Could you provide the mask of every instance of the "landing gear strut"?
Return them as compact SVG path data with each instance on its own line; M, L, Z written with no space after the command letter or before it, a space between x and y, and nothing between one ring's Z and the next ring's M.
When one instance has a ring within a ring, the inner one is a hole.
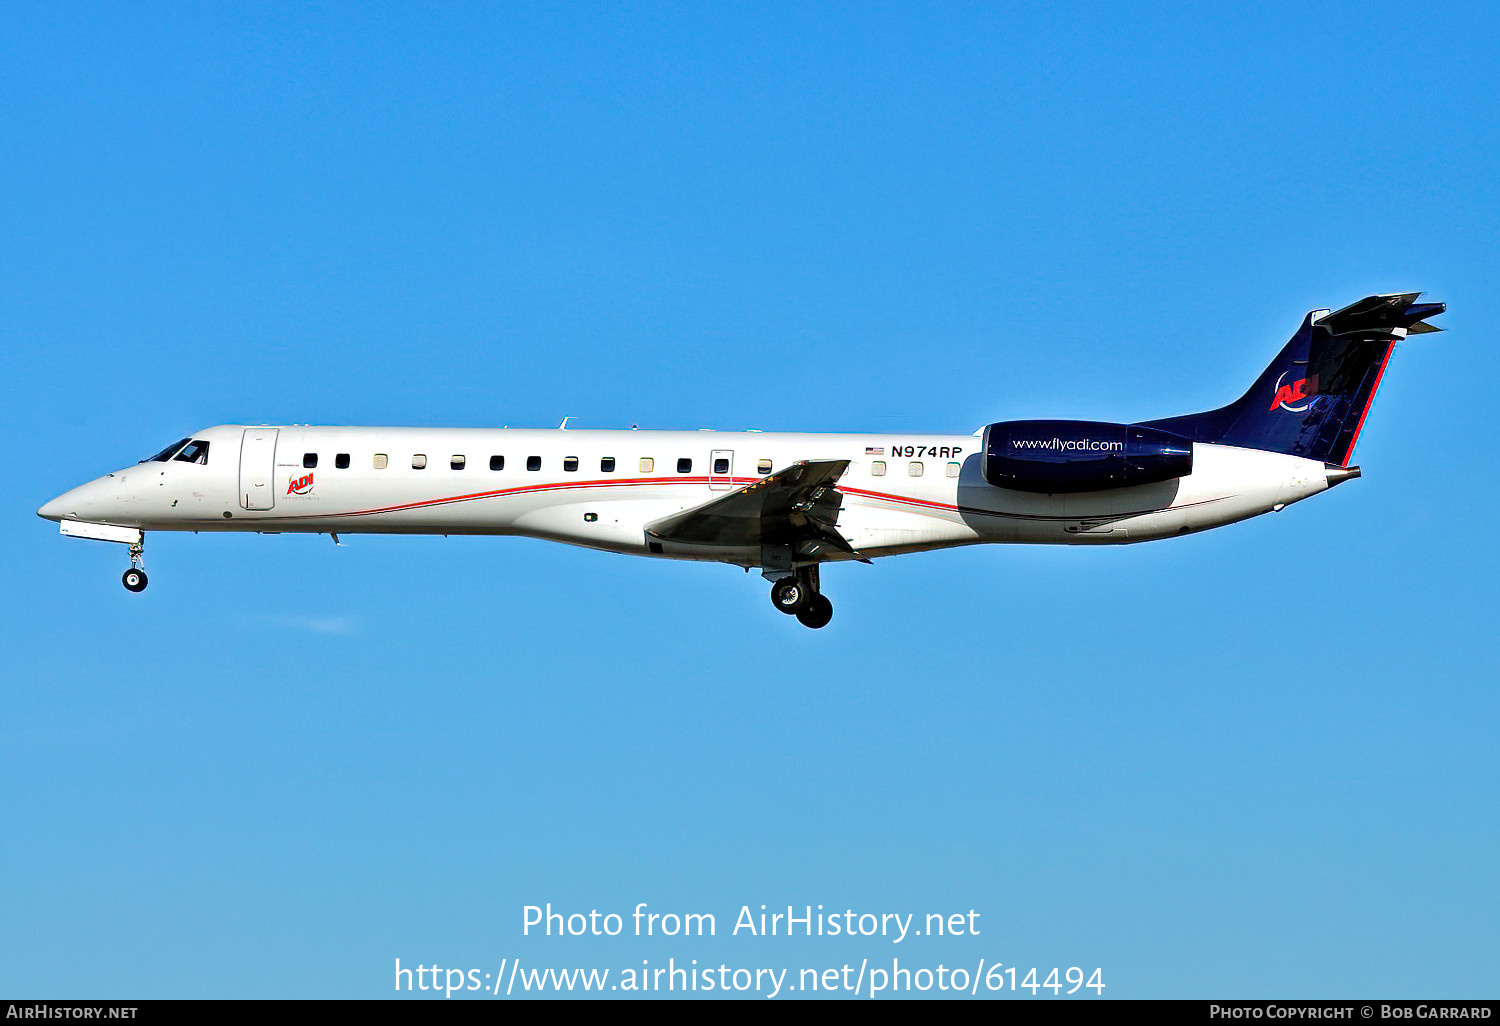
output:
M833 614L832 602L819 592L819 570L815 565L797 569L793 574L775 579L771 589L771 602L778 611L795 616L803 625L813 629L822 628L830 622Z
M122 575L122 583L127 590L138 593L147 588L148 578L143 568L143 541L130 544L129 550L132 567Z

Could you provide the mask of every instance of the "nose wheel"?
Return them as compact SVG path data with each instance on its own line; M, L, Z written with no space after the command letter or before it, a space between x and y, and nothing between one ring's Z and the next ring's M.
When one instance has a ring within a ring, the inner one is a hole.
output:
M770 596L773 606L782 613L795 616L803 625L813 629L819 629L830 623L833 613L832 602L818 590L817 567L803 567L793 575L780 578L773 583Z
M143 568L143 542L138 542L130 545L130 559L133 566L122 574L122 582L125 588L134 593L139 593L147 588L148 578Z

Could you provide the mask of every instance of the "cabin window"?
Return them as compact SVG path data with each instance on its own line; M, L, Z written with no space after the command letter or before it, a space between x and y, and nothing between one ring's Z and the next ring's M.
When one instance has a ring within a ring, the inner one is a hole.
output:
M721 457L715 459L713 463L713 474L720 475L728 474L730 469L730 462L728 458Z
M542 460L540 456L529 456L527 459L527 471L537 471L541 470Z
M870 468L870 472L872 476L885 476L887 469L886 461L872 461Z
M680 474L689 474L692 470L692 462L691 458L678 458L676 466L676 471Z
M411 465L413 469L425 469L427 465L427 456L424 454L414 454L412 458Z
M639 469L641 474L649 474L654 472L654 458L641 458L639 462Z
M351 460L349 453L337 453L335 459L335 465L336 469L349 469Z
M959 478L961 466L959 462L949 462L946 467L946 476L949 478Z
M313 469L317 467L318 463L318 454L314 453L304 453L302 464L305 469Z
M450 469L455 470L461 470L465 468L466 464L466 456L455 454L450 457Z
M579 465L579 457L565 457L563 464L564 471L570 473L577 472Z
M616 468L616 461L614 457L602 457L600 463L600 471L604 473L613 473Z
M374 454L373 459L373 468L377 470L382 470L387 468L388 464L388 458L387 454Z
M773 465L771 460L767 459L760 459L757 464L757 472L761 475L767 475L771 473Z
M503 455L492 455L489 460L489 467L491 471L500 471L504 469L505 459Z
M924 463L920 461L914 461L909 464L908 472L910 477L919 477L923 476L924 470Z
M174 461L202 464L206 465L210 443L203 440L193 440L180 450L174 458Z

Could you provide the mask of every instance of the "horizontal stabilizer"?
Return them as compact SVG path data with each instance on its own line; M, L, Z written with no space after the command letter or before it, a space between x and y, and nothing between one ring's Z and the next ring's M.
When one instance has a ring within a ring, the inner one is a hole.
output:
M1371 296L1317 319L1316 324L1334 335L1343 335L1358 332L1388 332L1392 329L1402 329L1409 333L1423 333L1442 330L1422 322L1428 317L1443 313L1447 307L1441 303L1416 303L1420 293Z

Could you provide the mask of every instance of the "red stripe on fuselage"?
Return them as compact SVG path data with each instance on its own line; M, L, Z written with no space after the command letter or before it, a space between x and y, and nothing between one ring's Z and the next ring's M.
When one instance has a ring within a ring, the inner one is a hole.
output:
M875 499L936 509L952 512L958 512L960 507L951 504L854 488L841 484L836 485L838 490L847 494L856 495Z
M712 483L728 483L738 487L756 483L766 478L686 477L676 478L603 479L584 481L550 482L443 497L369 509L257 517L257 521L276 520L309 520L369 516L485 499L572 489L583 489L680 485L704 485ZM853 495L948 512L958 512L960 508L952 504L871 491L838 485L840 491Z
M615 479L553 482L450 496L372 509L258 517L256 521L307 520L370 516L477 500L574 489L694 485L727 482L737 486L751 485L765 478L728 478L716 476L712 478L702 477ZM873 491L840 484L836 488L847 495L955 514L969 513L1018 519L1055 520L1078 519L1078 517L1042 514L1024 514L960 506L949 503ZM1112 515L1116 518L1143 515L1170 507L1160 507ZM1186 504L1192 506L1221 501L1222 497Z
M260 520L277 520L284 519L305 520L376 515L490 498L505 497L559 490L661 485L701 485L726 482L735 485L749 485L763 478L691 477L685 476L677 478L604 479L589 481L566 481L523 486L444 497L376 508L329 513L325 512L256 518Z

